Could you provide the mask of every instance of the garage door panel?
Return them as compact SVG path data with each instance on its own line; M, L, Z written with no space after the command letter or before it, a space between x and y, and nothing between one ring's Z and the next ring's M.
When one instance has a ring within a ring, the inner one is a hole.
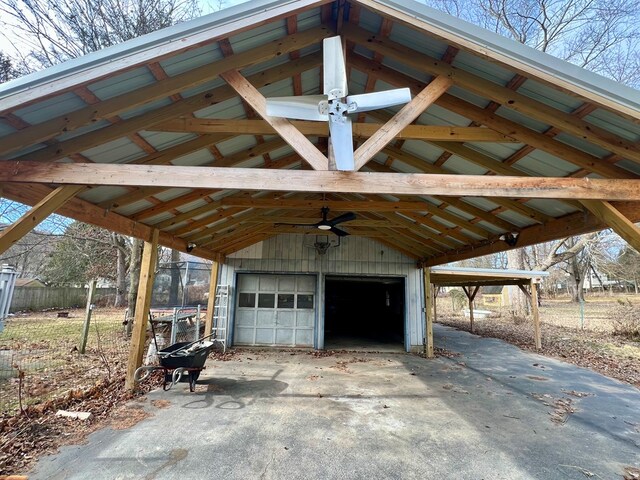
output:
M297 286L297 291L300 292L310 293L314 293L316 288L316 278L312 276L300 276L296 278Z
M309 329L310 330L304 330L298 329L294 332L296 332L295 345L313 345L313 330Z
M294 327L296 322L295 321L295 311L282 312L284 311L278 311L277 318L277 323L278 327Z
M247 275L243 275L238 277L238 287L239 291L245 292L250 291L254 292L258 290L258 278L254 276Z
M289 329L285 329L277 328L276 331L276 343L280 345L295 345L295 330Z
M296 326L301 327L305 327L312 328L314 324L315 317L314 312L311 310L297 311L297 319Z
M279 292L288 291L292 292L295 291L296 280L296 276L282 276L278 278L278 288Z
M308 275L239 274L238 279L238 290L236 303L235 334L234 340L236 344L263 345L312 346L314 338L316 277Z
M254 327L247 328L245 327L237 326L235 330L235 342L242 344L254 344L254 332L255 331Z
M268 344L266 345L274 344L275 337L273 328L256 328L256 334L255 343L258 344Z
M264 275L259 277L259 290L263 292L275 292L277 289L277 276L271 275Z
M255 310L243 310L239 309L236 315L236 324L239 326L249 326L253 327L255 324Z
M275 319L275 312L267 310L267 311L258 310L256 318L256 326L261 327L275 327L276 324Z

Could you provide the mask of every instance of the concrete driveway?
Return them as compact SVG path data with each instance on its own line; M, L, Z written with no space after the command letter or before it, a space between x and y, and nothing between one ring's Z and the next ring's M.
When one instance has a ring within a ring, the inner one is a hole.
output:
M460 355L428 360L406 354L341 353L329 356L288 352L242 351L231 361L210 363L196 393L190 393L184 384L169 392L153 392L140 404L153 415L126 430L103 429L91 435L85 445L62 448L60 453L40 460L31 479L344 479L412 478L429 479L621 479L626 466L640 467L640 390L590 371L522 351L499 340L485 339L441 326L435 326L436 344ZM171 402L165 409L153 406Z

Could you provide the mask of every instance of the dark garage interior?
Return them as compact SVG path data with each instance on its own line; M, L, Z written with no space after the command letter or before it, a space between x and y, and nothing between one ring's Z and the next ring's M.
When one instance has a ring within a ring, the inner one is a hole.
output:
M386 349L404 349L405 286L404 278L390 277L367 277L327 276L325 280L325 349L351 348Z

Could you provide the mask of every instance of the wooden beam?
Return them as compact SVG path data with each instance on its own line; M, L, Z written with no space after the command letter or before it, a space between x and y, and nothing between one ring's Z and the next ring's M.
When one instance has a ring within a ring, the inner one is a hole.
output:
M523 143L567 161L583 169L611 178L630 178L637 177L633 173L618 166L607 163L604 159L594 156L528 128L518 123L496 115L460 98L445 93L437 100L436 104L455 113L507 135ZM423 82L385 66L373 64L368 58L355 54L351 54L349 61L351 65L364 73L377 75L380 79L395 86L411 88L413 92L419 92L426 86Z
M150 130L155 131L207 134L217 133L259 135L272 135L278 132L264 120L242 120L208 119L187 117L170 120L156 125ZM395 139L417 139L444 142L487 142L512 143L517 141L508 136L487 128L425 125L413 124L405 127L396 134ZM302 133L309 136L328 137L329 129L326 122L299 121L290 121L290 123ZM354 139L364 139L372 136L385 124L377 123L352 123L352 131Z
M432 285L430 279L430 268L423 268L424 301L425 307L425 340L424 353L427 358L434 358L433 328L432 290Z
M141 366L144 350L148 320L158 253L158 246L159 230L154 229L151 236L151 240L144 243L144 245L136 303L130 350L125 381L125 389L133 391L135 387L134 375L137 368Z
M637 251L640 252L640 228L627 218L609 202L605 201L595 201L585 200L580 202L595 216L601 221L608 226Z
M530 176L512 167L504 167L502 163L467 147L461 147L455 143L451 142L447 145L453 145L453 148L449 149L443 147L444 151L449 151L473 163L478 164L486 168L495 173L508 176L520 176L525 177ZM394 147L387 147L382 150L394 159L398 160L426 173L445 174L453 174L457 173L442 167L433 165L417 156L408 153ZM493 197L491 201L503 207L514 211L521 215L534 220L539 223L543 223L553 218L526 205L507 199L500 199ZM377 171L383 170L375 164L371 164L373 169ZM488 222L491 223L500 222L500 219L494 219ZM435 142L436 146L444 145L444 142ZM581 210L581 204L576 205ZM565 200L566 203L574 203L567 201ZM479 161L482 157L483 161ZM503 226L502 228L509 229Z
M200 109L211 106L236 97L237 93L229 85L224 85L169 104L146 113L123 120L100 129L59 142L55 142L44 148L21 156L20 159L36 161L53 161L116 139L127 136L132 132L149 129L154 125L171 119L181 115L189 114ZM312 54L302 57L298 60L274 67L248 77L249 81L258 88L288 78L295 72L303 72L316 67L322 62L320 54Z
M114 232L148 241L151 237L153 228L139 222L135 222L121 215L104 210L86 201L74 197L58 209L58 213L73 219L101 227ZM3 197L29 205L36 205L39 200L51 193L52 189L44 185L28 185L6 184L2 186ZM160 232L159 243L167 247L186 252L187 242L165 232ZM198 247L192 254L200 257L213 260L223 260L223 256L216 252Z
M443 76L439 76L431 82L417 95L407 104L401 108L398 112L375 133L368 139L354 152L355 170L359 170L385 146L397 137L398 133L410 124L441 96L453 83L450 78Z
M471 245L430 258L425 261L425 265L430 266L440 265L491 254L532 245L565 237L579 235L607 228L609 227L593 215L586 215L582 212L572 213L542 225L536 225L519 230L517 247L511 247L496 237ZM623 215L633 222L640 222L640 202L617 202L612 204Z
M170 200L137 212L130 217L135 220L142 220L175 209L211 195L220 191L219 189L198 189ZM301 161L299 154L295 153L294 154L279 158L263 168L276 169L289 167ZM190 212L185 213L178 213L173 217L167 220L154 225L158 228L165 228L158 225L175 225L181 221L191 217ZM112 200L120 206L128 203L132 203L131 200L137 197L135 194L125 194L125 195ZM199 208L205 208L200 213L213 209L215 202L211 201L209 210L204 206ZM159 193L168 189L162 188L152 194ZM104 207L104 203L109 203L109 201L98 204ZM260 150L251 150L257 154ZM266 142L260 145L265 145L270 142ZM148 198L144 194L143 198ZM137 198L136 202L142 198ZM193 216L197 215L194 211Z
M535 347L538 351L542 348L541 341L541 331L539 310L538 303L538 294L537 283L532 279L530 283L531 293L530 300L532 312L534 327L534 333Z
M81 186L63 186L55 189L12 224L0 232L0 254L5 252L18 241L31 231L44 220L85 188Z
M267 223L271 224L280 223L298 223L302 224L307 223L310 225L317 223L320 219L318 212L313 212L302 217L286 216L274 216L262 215L248 220L249 223ZM384 220L357 219L343 224L346 228L348 226L367 227L381 227L388 226L388 222Z
M604 129L557 109L491 81L410 48L374 34L360 27L350 25L345 28L344 37L374 52L400 60L406 65L430 75L449 76L455 84L480 96L548 124L626 158L640 163L640 146L624 139Z
M618 111L622 114L632 119L639 119L638 110L632 105L624 105L612 100L608 92L600 93L591 89L584 88L574 82L560 78L552 72L542 72L538 66L515 58L508 49L497 51L485 47L467 39L461 37L459 33L442 24L438 25L432 21L424 21L411 12L404 11L393 4L384 4L376 0L355 0L354 3L384 17L390 18L421 34L428 32L432 36L443 40L453 46L474 52L481 56L506 68L515 68L518 72L522 72L526 77L533 78L547 84L553 88L560 88L573 95L579 95L596 103L614 112Z
M316 170L328 170L328 160L307 137L294 127L287 119L278 117L270 117L266 112L266 100L262 94L244 77L236 70L231 70L220 75L245 101L255 109L257 113L265 119L292 148L310 165Z
M437 196L433 196L433 198L445 205L453 207L477 218L469 220L472 222L482 220L505 231L514 231L518 229L516 225L498 217L492 212L483 210L462 200L451 197ZM369 162L365 168L378 172L399 173L399 171L392 166L382 165L376 162ZM432 173L441 173L445 174L449 173L447 170L438 168L438 170ZM431 168L422 168L421 170L427 173L431 173ZM489 200L494 201L495 197L490 197ZM479 236L485 236L484 234Z
M215 309L218 280L220 268L220 264L214 260L211 265L210 283L206 317L205 318L205 323L204 336L209 336L212 332Z
M241 69L297 50L308 45L320 42L332 34L328 29L320 27L311 29L269 42L256 48L232 55L223 59L153 83L144 87L108 99L24 129L3 139L0 149L0 157L17 149L42 142L61 134L100 120L115 116L139 106L207 82L229 69Z
M539 198L557 199L561 198L605 200L640 200L640 179L613 179L478 176L468 175L440 175L363 172L276 170L233 168L165 166L148 166L121 164L81 164L5 161L0 163L0 183L38 183L135 186L159 186L182 188L209 188L269 191L281 191L284 187L288 191L334 193L346 192L366 194L465 196L492 197Z
M419 211L423 208L424 202L390 201L358 201L318 200L296 199L283 198L279 199L249 198L229 197L220 200L222 205L229 206L243 206L248 208L269 209L277 208L289 210L310 209L314 209L318 210L325 206L329 207L332 211L339 212L355 211L356 212L367 212L372 211L379 212L384 211L388 212L413 210L414 211Z

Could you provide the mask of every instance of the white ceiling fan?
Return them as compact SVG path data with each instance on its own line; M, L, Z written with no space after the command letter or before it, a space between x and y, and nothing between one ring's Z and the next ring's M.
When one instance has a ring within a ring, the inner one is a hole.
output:
M282 117L294 119L329 122L330 137L337 169L345 171L355 171L352 130L352 123L349 114L384 108L409 102L411 99L410 88L405 88L355 95L348 95L346 67L341 39L338 35L323 40L323 64L324 84L323 95L314 95L266 98L266 111L269 116Z

